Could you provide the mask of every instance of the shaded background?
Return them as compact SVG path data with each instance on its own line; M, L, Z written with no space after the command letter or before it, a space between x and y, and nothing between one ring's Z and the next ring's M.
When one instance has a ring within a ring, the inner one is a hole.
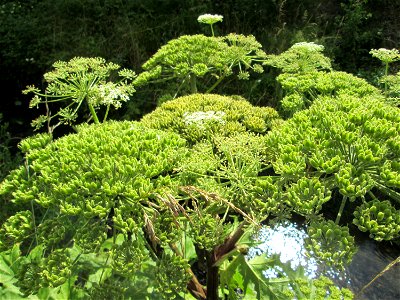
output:
M50 69L53 62L59 60L68 60L75 56L99 56L140 73L141 66L159 47L172 39L184 34L208 33L209 28L197 22L197 16L205 13L220 14L224 16L224 22L216 24L216 35L222 35L232 32L254 35L267 53L279 53L290 47L293 43L302 41L315 42L325 46L325 54L331 58L335 69L347 71L365 78L374 83L380 72L380 62L369 55L370 48L392 48L400 46L400 0L264 0L123 0L31 0L9 1L0 0L0 84L1 88L0 111L3 115L3 122L9 123L8 131L17 140L31 134L30 123L40 112L28 108L29 99L20 92L29 84L42 85L42 75ZM233 85L228 82L220 86L216 92L223 94L241 94L257 105L272 105L276 103L272 86L275 74L268 70L257 80ZM118 111L114 118L136 119L153 109L161 92L154 85L139 89L127 105Z

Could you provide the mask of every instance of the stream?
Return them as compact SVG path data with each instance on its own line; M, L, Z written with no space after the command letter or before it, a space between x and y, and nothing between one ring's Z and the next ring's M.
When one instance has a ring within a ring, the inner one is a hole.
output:
M354 256L352 262L341 271L317 262L315 258L306 256L306 250L304 246L304 239L308 237L305 226L300 222L296 223L287 221L273 227L263 227L260 231L258 237L262 243L255 248L250 249L250 255L254 255L266 252L269 254L279 254L282 262L290 261L293 268L302 265L307 275L312 278L324 275L330 278L337 286L349 288L358 297L355 299L380 300L396 300L400 299L400 265L398 264L393 266L386 272L369 286L361 293L357 295L365 285L369 283L375 276L400 255L400 246L392 245L388 242L380 243L368 238L368 235L361 234L355 237L356 244L358 248L357 252ZM275 277L274 270L268 270L263 273L268 277Z

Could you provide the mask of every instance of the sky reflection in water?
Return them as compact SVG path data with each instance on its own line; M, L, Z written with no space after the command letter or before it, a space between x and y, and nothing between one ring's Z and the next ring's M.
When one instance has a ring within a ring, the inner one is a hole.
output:
M311 278L315 278L324 275L332 279L337 282L340 281L343 285L347 285L351 284L350 280L345 271L340 271L336 269L317 262L315 258L307 255L307 251L304 245L304 241L308 236L305 228L301 225L287 221L272 227L264 227L261 229L257 238L263 243L254 248L250 249L249 256L258 255L265 252L269 255L276 254L280 254L280 258L283 263L290 261L293 270L299 266L303 267L307 276ZM274 278L278 276L278 272L273 269L267 269L264 273L267 278Z

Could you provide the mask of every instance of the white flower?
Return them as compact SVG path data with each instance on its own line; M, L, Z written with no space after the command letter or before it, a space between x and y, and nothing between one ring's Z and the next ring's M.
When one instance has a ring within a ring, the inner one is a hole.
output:
M202 23L211 25L217 22L222 22L223 18L223 16L221 15L204 14L202 14L204 15L200 15L197 20L200 23Z
M310 51L321 52L324 50L324 46L322 45L317 44L313 42L298 42L300 43L296 43L290 48L293 49L297 49L301 50L302 49Z
M221 124L225 124L223 117L226 115L225 112L220 111L214 112L216 111L208 111L204 112L202 111L199 111L190 113L187 112L183 114L184 121L187 126L194 124L198 125L200 127L204 127L204 124L208 122L216 122Z
M98 85L98 86L94 87L92 92L90 96L90 101L94 106L101 105L113 105L117 109L121 107L121 101L125 102L129 100L129 96L124 86L119 86L111 82L106 82L108 83Z

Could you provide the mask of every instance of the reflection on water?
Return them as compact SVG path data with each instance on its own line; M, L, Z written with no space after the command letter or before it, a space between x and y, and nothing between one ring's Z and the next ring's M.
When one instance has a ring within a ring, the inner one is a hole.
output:
M304 246L304 241L307 237L306 229L302 224L292 223L287 221L271 228L266 226L260 230L258 237L262 243L254 248L250 249L249 255L252 256L266 252L269 254L280 254L282 262L290 261L293 268L302 266L309 277L314 278L324 275L330 278L340 287L345 287L350 289L356 294L371 280L391 262L400 255L400 249L389 244L385 243L377 243L370 239L358 237L356 241L358 247L358 251L354 256L351 264L342 271L317 262L315 258L307 256L307 252ZM400 299L400 268L397 264L364 291L364 292L358 299L396 300ZM279 274L274 270L270 269L265 271L265 275L270 278L276 277Z

